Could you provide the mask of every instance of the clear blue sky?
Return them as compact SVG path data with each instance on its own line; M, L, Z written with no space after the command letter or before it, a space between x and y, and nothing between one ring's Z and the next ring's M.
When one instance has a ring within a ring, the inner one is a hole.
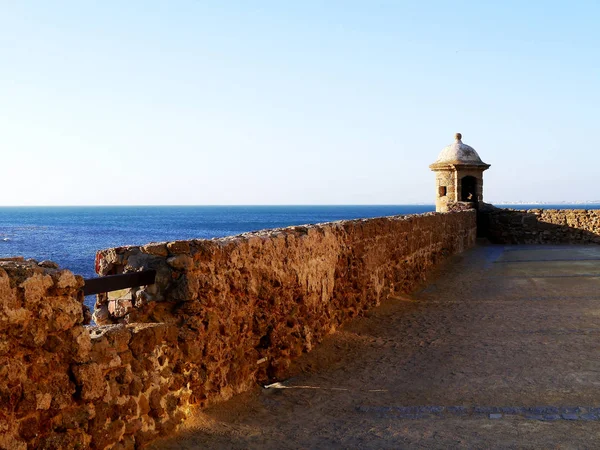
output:
M434 175L427 167L458 130L491 167L485 174L485 198L489 201L600 199L598 187L600 102L600 2L596 1L309 1L51 1L0 1L0 172L2 205L93 204L374 204L434 203Z

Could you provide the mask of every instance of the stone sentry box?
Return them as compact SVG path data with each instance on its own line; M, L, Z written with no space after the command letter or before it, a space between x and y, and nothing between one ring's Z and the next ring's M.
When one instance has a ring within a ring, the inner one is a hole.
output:
M483 203L483 172L491 166L483 162L475 150L461 141L462 137L461 133L456 133L454 143L445 147L439 155L436 161L429 166L436 174L436 212L448 212L456 203L466 203L470 206L477 208L479 204Z

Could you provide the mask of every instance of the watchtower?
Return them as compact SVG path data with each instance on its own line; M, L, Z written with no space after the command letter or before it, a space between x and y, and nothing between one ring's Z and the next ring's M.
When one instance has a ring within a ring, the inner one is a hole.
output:
M456 133L454 142L443 149L434 163L429 166L436 175L436 212L447 212L452 204L459 203L464 203L475 208L483 201L483 172L491 166L483 162L473 148L463 143L461 133Z

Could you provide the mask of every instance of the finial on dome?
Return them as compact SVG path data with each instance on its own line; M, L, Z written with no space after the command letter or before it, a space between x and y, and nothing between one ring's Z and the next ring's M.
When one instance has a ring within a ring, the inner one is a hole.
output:
M455 133L455 140L459 141L460 140L462 139L462 134L460 133Z

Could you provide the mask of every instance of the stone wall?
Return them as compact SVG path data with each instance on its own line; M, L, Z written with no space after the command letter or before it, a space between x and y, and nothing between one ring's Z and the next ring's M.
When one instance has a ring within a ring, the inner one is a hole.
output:
M214 360L203 369L209 374L212 389L203 394L209 399L229 391L226 385L239 392L238 384L245 390L248 378L265 380L282 377L291 359L308 350L325 335L333 331L343 322L378 304L391 293L410 291L423 280L427 269L445 256L459 252L475 243L476 227L475 211L465 213L416 215L351 221L264 231L223 239L173 242L104 250L97 254L97 271L102 275L152 268L158 271L156 285L133 290L120 298L98 297L95 315L98 323L169 323L188 328L197 352Z
M496 208L480 213L479 220L480 227L484 229L484 233L493 243L506 244L558 244L567 243L600 244L600 210L573 209L569 210L540 209L522 210L502 209Z
M171 433L195 405L202 407L248 389L258 381L283 377L291 360L310 349L342 323L375 305L392 293L412 291L424 278L430 266L475 244L476 212L467 211L350 221L266 231L210 241L192 240L104 250L97 254L97 269L101 275L156 268L157 284L98 298L96 317L101 326L86 326L86 312L83 304L82 279L49 263L18 260L0 262L0 449L137 448L160 435Z
M459 198L457 194L457 179L455 170L449 168L446 170L436 170L435 175L436 181L435 185L436 211L441 212L445 212L449 210L449 206L456 202Z
M15 259L0 261L0 450L109 448L132 448L173 430L184 417L191 390L184 384L183 368L179 363L182 353L178 345L178 330L165 324L141 324L94 327L86 327L86 309L83 305L83 279L65 270L57 270L55 265Z

